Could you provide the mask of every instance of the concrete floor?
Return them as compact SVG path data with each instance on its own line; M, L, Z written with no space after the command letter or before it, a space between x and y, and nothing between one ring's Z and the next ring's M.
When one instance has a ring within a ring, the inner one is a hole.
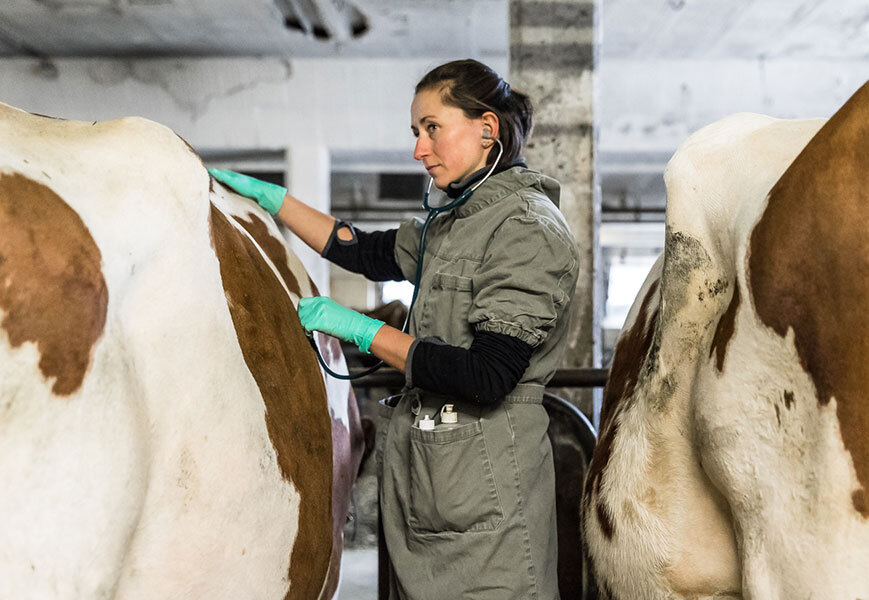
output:
M343 554L342 563L342 578L337 600L377 600L377 579L378 561L376 548L362 548L360 549L346 549Z

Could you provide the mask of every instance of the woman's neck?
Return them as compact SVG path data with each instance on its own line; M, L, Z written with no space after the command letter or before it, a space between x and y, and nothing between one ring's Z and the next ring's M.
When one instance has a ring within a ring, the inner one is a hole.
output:
M471 174L462 181L456 181L451 183L443 190L448 197L452 199L458 198L466 189L481 180L492 169L491 165L487 165ZM510 163L499 164L493 171L491 175L494 175L517 166L524 167L528 167L521 157Z

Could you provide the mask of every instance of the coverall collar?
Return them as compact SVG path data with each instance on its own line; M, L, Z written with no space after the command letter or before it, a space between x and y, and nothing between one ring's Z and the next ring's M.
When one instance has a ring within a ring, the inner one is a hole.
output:
M527 187L532 187L546 195L555 206L559 206L560 192L560 184L554 179L536 171L519 166L515 166L504 171L493 175L473 193L466 203L454 209L454 213L457 218L462 218L477 212L505 197Z

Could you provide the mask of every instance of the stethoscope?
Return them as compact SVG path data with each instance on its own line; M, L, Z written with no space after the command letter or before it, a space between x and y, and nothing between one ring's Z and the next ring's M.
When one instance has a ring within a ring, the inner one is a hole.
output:
M493 173L503 155L503 144L495 137L494 142L498 144L499 150L496 159L487 173L478 183L462 192L457 198L442 206L431 206L429 202L430 192L433 182L431 177L423 197L422 206L428 213L420 234L419 247L413 294L406 318L401 331L407 334L413 309L417 299L423 270L423 262L426 245L426 237L430 226L436 217L443 213L463 205L471 196ZM364 377L379 370L385 364L382 360L373 366L355 375L334 373L326 364L314 340L313 335L309 335L308 339L316 354L319 362L324 371L333 377L342 380L353 380Z

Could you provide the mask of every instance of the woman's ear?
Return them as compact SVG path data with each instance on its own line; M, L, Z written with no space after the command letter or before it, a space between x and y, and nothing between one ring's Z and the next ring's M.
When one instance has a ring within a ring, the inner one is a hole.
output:
M495 112L487 111L480 117L482 126L482 131L481 136L483 141L482 144L484 148L489 148L494 144L494 140L498 139L499 135L499 120Z

